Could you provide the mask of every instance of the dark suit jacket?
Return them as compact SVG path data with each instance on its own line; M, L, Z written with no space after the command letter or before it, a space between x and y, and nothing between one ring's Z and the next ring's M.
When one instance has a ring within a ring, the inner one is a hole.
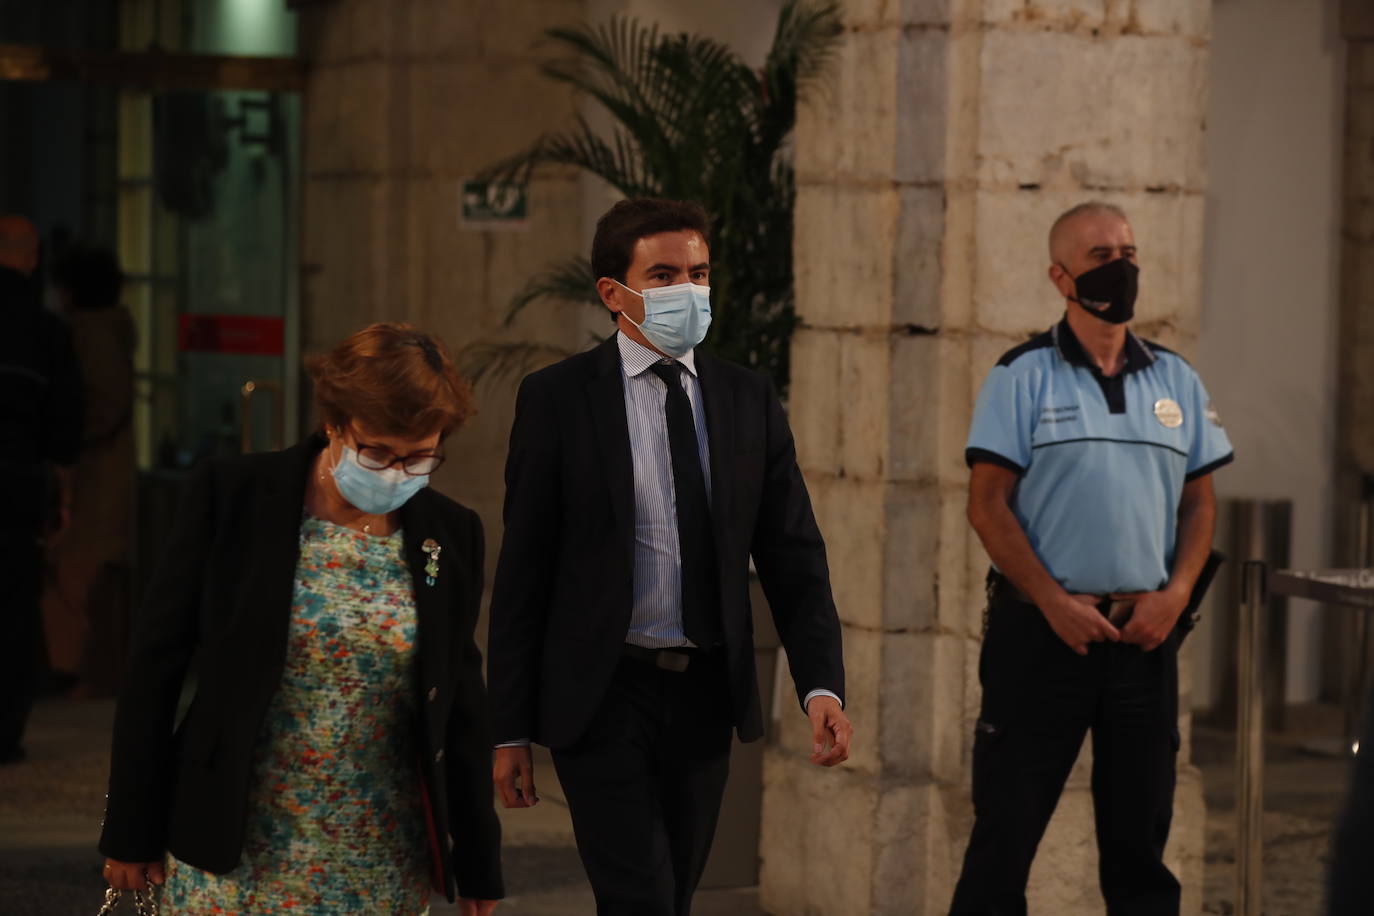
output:
M631 622L635 512L632 461L618 344L613 336L606 343L526 377L519 391L506 472L505 533L493 593L489 646L489 684L496 741L530 739L555 748L572 745L585 729L609 685ZM751 553L787 654L799 696L820 687L844 696L840 626L831 594L824 546L798 466L790 428L769 378L697 350L696 359L710 448L713 524L734 725L742 741L763 735L748 592Z
M156 861L167 850L189 864L220 874L235 867L241 858L252 755L268 703L279 685L285 659L306 478L323 438L315 436L288 450L203 463L191 478L163 558L134 621L126 678L116 713L109 794L100 850L122 861ZM482 587L484 541L478 515L428 488L417 494L400 510L406 556L413 572L418 619L417 777L424 778L434 882L445 893L492 900L503 896L499 859L499 826L493 809L490 770L491 743L478 649L473 638ZM195 700L174 734L173 722L182 682L193 653L199 658ZM423 541L429 537L443 547L436 585L425 585Z

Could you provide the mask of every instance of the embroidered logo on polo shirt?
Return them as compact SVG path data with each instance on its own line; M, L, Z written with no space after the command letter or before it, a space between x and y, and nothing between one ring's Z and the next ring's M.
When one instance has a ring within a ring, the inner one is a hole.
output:
M1205 408L1204 414L1205 418L1215 426L1221 429L1222 423L1220 420L1219 415L1212 402L1209 400Z
M1067 405L1065 406L1051 406L1041 408L1039 423L1062 423L1075 422L1080 419L1080 405Z
M1170 398L1161 398L1154 403L1154 415L1161 425L1167 428L1177 428L1183 424L1183 413L1178 403Z

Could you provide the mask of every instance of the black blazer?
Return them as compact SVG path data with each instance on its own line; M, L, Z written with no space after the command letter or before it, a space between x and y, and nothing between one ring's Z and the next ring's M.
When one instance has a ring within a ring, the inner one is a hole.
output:
M241 860L252 753L269 702L279 684L284 664L307 474L324 438L315 435L289 450L202 463L189 481L168 546L133 623L127 671L115 718L110 785L100 851L122 861L157 861L167 849L186 863L217 873L228 872ZM479 516L433 490L425 488L400 509L405 552L414 576L418 623L418 706L416 771L427 795L433 882L445 894L493 900L503 896L499 857L500 828L492 805L489 731L479 652L473 638L482 588L484 542ZM198 657L197 689L192 705L174 734L173 722L183 679L193 655ZM443 548L436 585L425 586L423 540L431 537Z
M619 350L614 336L600 346L527 376L519 390L506 471L505 534L493 591L488 652L494 736L498 742L527 738L555 748L572 745L585 729L605 693L621 653L631 620L635 510L632 461ZM763 723L754 661L753 626L748 591L751 554L787 654L799 697L821 687L843 696L844 680L840 626L832 597L824 546L796 460L791 431L769 378L699 350L695 353L710 447L713 520L732 708L729 712L741 741L762 737Z

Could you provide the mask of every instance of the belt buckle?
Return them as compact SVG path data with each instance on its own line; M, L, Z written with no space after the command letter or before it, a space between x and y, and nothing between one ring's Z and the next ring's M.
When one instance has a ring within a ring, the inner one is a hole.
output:
M656 666L662 669L678 673L685 672L688 668L691 660L689 655L668 650L660 650L656 655L655 662Z

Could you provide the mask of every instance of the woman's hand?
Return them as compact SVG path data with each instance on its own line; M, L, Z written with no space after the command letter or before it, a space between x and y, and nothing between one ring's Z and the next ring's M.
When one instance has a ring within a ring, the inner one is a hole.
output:
M161 885L165 882L164 866L161 861L143 862L124 862L107 858L104 867L103 874L110 886L119 890L148 890L150 884Z
M466 898L460 898L458 908L460 916L487 916L495 911L498 901L494 900L478 900Z

